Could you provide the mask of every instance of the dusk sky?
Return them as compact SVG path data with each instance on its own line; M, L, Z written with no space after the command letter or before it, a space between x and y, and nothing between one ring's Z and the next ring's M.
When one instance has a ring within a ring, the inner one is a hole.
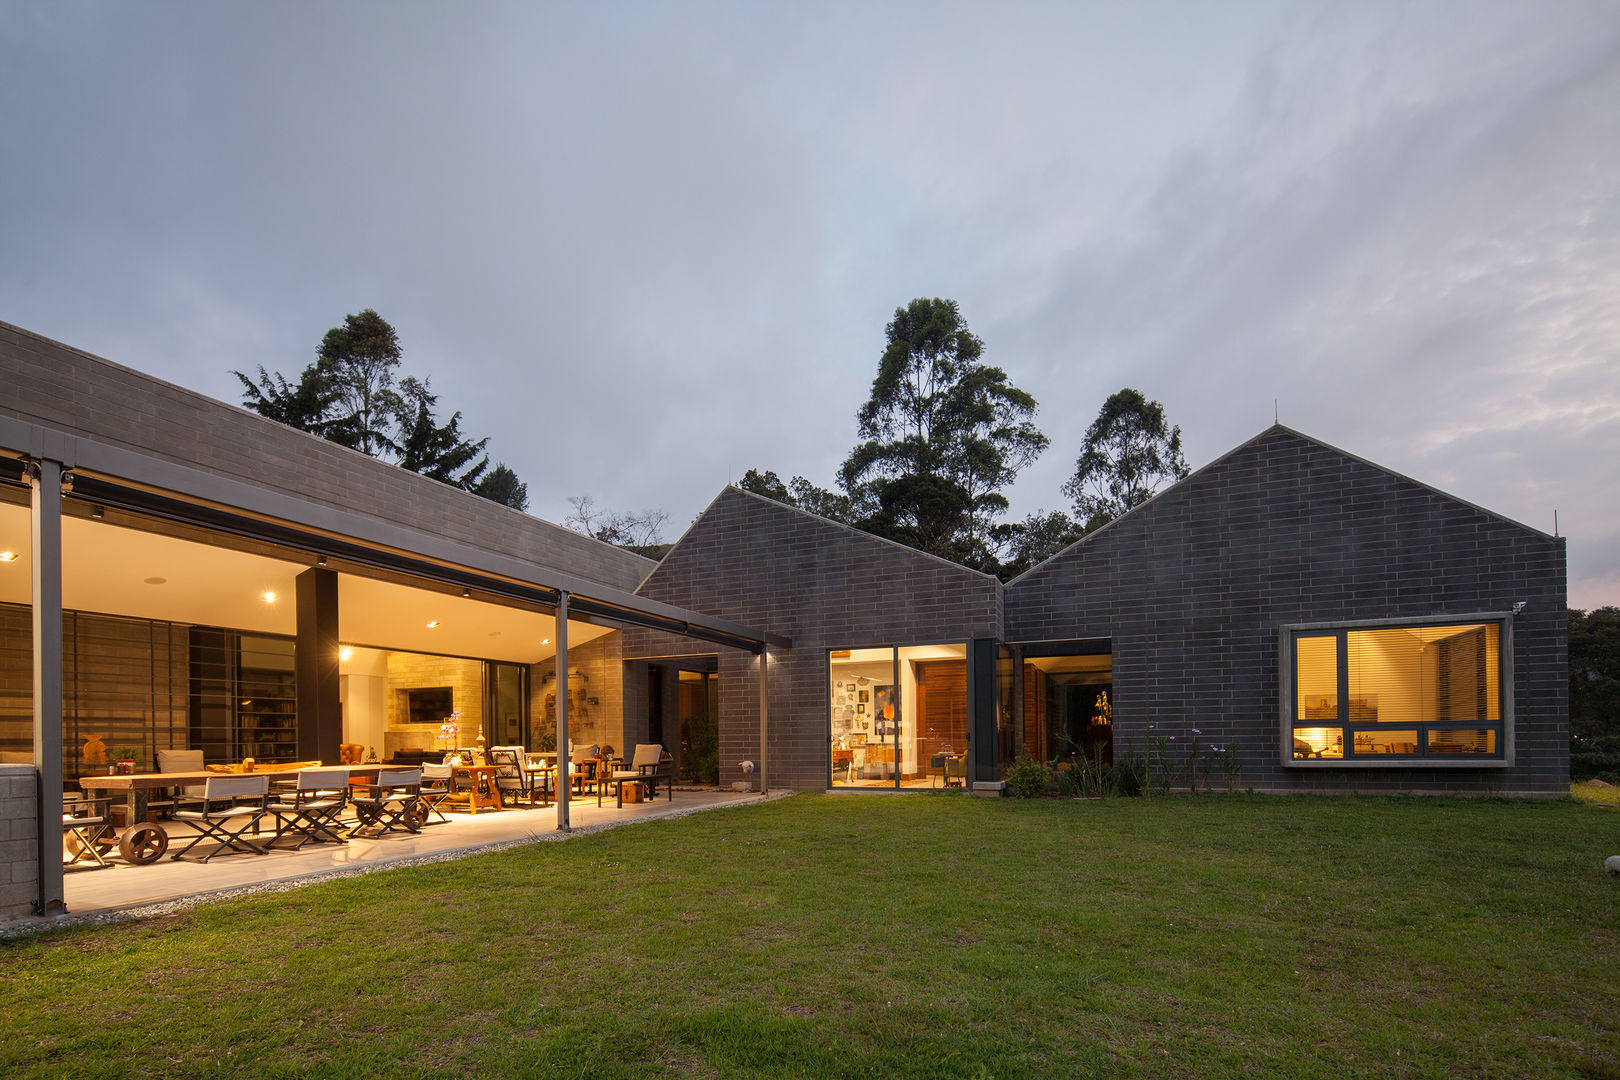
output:
M560 522L577 494L613 509L666 508L672 540L726 483L753 466L829 485L851 446L894 308L922 295L955 298L992 362L1037 398L1051 447L1011 490L1015 516L1058 507L1085 430L1110 392L1129 385L1162 402L1196 468L1281 422L1518 521L1568 536L1571 605L1620 605L1620 4L1597 2L1048 4L818 3L0 3L0 318L233 404L242 399L231 369L299 372L343 315L374 307L399 330L406 362L529 486L532 513Z

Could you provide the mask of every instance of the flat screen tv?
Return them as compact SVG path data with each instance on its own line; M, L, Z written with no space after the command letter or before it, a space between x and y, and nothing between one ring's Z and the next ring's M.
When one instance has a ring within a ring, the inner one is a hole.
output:
M414 688L406 691L408 702L408 723L441 724L454 710L454 691L452 687Z

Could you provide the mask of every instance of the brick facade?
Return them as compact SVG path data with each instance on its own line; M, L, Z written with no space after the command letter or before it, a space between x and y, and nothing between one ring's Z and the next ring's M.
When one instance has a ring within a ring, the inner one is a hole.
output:
M770 786L819 791L827 786L830 766L827 707L828 648L945 643L1000 636L1001 585L996 579L737 489L729 487L714 501L638 591L644 596L792 637L792 650L771 650L769 680ZM715 653L719 664L720 779L723 784L744 779L736 763L758 758L758 658L747 651L715 647L654 631L628 629L622 632L625 659Z
M28 915L38 898L38 861L37 772L32 764L0 764L0 922Z
M1115 743L1140 746L1148 730L1186 736L1197 726L1209 741L1238 740L1243 748L1242 785L1270 791L1408 791L1565 796L1568 782L1565 543L1477 508L1281 427L1275 427L1006 586L1006 639L1013 642L1102 637L1112 639ZM1511 768L1286 768L1281 762L1278 680L1279 627L1304 622L1414 618L1508 610L1521 601L1525 612L1512 620L1516 762Z

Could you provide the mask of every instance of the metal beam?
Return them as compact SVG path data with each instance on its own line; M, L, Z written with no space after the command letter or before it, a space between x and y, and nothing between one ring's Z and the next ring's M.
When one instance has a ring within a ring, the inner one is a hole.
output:
M570 765L568 721L568 615L570 596L565 590L558 595L555 635L555 676L557 761L556 784L557 827L560 832L571 832L569 815Z
M34 758L38 777L37 815L38 879L39 892L34 913L55 916L66 912L61 852L61 817L63 810L63 643L61 525L61 462L40 459L28 469L31 491L33 707Z
M725 645L756 650L766 643L790 649L791 639L664 603L521 559L325 505L9 416L0 416L0 448L59 461L85 479L85 490L96 489L95 501L136 510L153 500L166 500L165 513L186 515L174 518L224 530L226 525L210 522L203 511L230 516L242 535L274 539L260 530L279 528L299 533L299 540L276 541L314 553L353 557L334 546L348 544L372 556L405 554L442 575L473 574L507 578L549 595L561 589L573 593L582 610L593 600L614 610L613 617L625 623L666 629L670 626L641 621L637 616L652 616L685 626L680 633ZM439 579L485 589L454 575Z
M768 792L767 746L768 740L768 649L763 649L759 655L759 713L760 721L759 744L759 788L762 795Z

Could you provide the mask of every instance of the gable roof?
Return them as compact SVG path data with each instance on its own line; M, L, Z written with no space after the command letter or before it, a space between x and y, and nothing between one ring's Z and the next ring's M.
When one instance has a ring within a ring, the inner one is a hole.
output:
M1186 478L1156 493L1147 500L1059 551L1006 583L1009 589L1104 536L1120 522L1137 520L1152 512L1152 508L1163 499L1181 491L1198 480L1269 439L1281 434L1330 452L1348 461L1361 465L1541 538L1561 542L1560 538L1473 503L1285 425L1276 423L1189 474Z

